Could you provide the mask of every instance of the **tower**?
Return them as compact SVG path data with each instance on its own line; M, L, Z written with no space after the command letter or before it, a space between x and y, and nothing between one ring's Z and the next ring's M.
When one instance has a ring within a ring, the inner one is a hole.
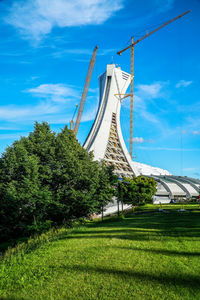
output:
M114 172L120 177L129 177L143 175L153 177L157 183L157 191L154 197L154 203L169 203L173 199L185 199L199 196L200 180L192 178L177 176L172 175L169 171L134 161L132 161L125 144L122 135L120 123L120 112L122 99L130 83L130 75L114 65L115 64L111 64L107 65L106 72L99 77L99 87L100 93L98 110L93 124L84 144L84 148L88 151L93 151L95 160L103 160L109 165L113 164L115 169ZM115 203L107 210L106 214L112 213L117 210L117 204Z
M109 65L107 65L106 72L99 77L99 86L100 94L98 110L92 127L88 135L84 144L84 148L88 151L93 151L95 160L103 160L109 165L114 165L115 173L120 177L127 176L125 177L138 176L139 174L138 169L134 167L132 160L128 152L122 135L120 123L121 96L120 95L125 93L130 83L130 74L122 71L120 67L116 67L113 63Z

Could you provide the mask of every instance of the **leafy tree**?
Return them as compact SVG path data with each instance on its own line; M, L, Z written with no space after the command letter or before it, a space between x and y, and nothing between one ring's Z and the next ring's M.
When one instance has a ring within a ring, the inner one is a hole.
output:
M98 175L99 179L95 194L96 197L98 202L98 211L102 213L102 218L103 220L103 215L104 207L110 202L112 198L116 193L117 176L113 174L114 168L114 166L107 166L103 160L101 163L101 168L99 169L99 173Z
M119 183L120 187L119 188L120 196L121 198L123 194L123 202L127 204L131 204L134 206L139 205L143 205L147 203L152 203L152 197L156 192L156 183L154 179L150 177L140 176L132 178L124 178L122 184L121 182Z
M9 237L15 237L48 228L51 224L58 225L68 222L77 218L85 217L94 212L99 211L101 206L106 204L112 197L113 192L111 178L112 171L103 164L93 161L93 155L82 148L75 138L73 132L66 127L57 135L51 131L50 126L46 123L36 123L34 130L27 138L23 137L18 141L14 142L12 146L8 147L0 159L0 235L5 239Z

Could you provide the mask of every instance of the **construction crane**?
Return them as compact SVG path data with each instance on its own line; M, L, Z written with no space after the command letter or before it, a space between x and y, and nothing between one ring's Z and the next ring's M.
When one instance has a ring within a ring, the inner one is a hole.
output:
M98 49L97 45L94 49L91 60L89 66L88 70L85 84L82 95L81 99L77 116L75 124L73 131L75 136L77 135L78 130L80 123L81 117L83 112L84 106L88 91L92 75L95 62L97 50Z
M70 122L70 129L73 130L74 130L74 118L78 108L78 104L77 103L74 111L73 116Z
M182 17L190 12L190 10L187 10L187 11L180 15L166 22L162 25L158 27L152 31L143 36L134 42L133 37L131 37L131 44L122 50L117 52L118 55L120 55L125 51L130 48L131 48L131 83L130 94L123 94L124 96L123 98L130 96L130 133L129 148L129 152L132 159L133 157L133 88L134 70L134 46L144 39L151 35L162 28L178 19Z

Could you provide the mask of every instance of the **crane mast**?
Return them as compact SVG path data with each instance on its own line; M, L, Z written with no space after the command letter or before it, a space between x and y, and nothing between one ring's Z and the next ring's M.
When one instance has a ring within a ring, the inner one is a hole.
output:
M118 55L120 55L125 51L130 48L131 48L131 87L130 94L126 94L123 98L125 98L128 96L130 96L130 131L129 148L129 152L132 159L133 157L133 89L134 71L134 46L144 39L151 35L162 28L178 19L182 17L190 12L190 10L187 10L187 11L168 21L163 24L152 31L143 36L139 39L134 42L133 40L133 36L131 39L131 44L125 48L120 51L117 52Z
M84 87L81 99L77 116L75 124L73 131L76 137L80 123L81 117L83 112L84 106L88 91L92 75L95 62L97 50L98 48L97 45L94 49L90 62Z
M129 148L129 152L131 156L131 160L133 157L133 93L134 75L134 47L131 47L131 81L130 98L130 135ZM133 44L133 36L131 39L131 43Z

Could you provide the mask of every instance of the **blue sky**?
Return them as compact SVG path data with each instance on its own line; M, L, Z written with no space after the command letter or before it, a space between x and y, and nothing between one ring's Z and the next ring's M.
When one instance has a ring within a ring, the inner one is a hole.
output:
M176 21L144 40L135 47L134 116L134 155L136 161L164 168L177 175L200 177L200 93L199 86L200 62L199 58L200 38L199 32L200 24L200 0L186 1L174 0L27 0L0 0L0 141L0 149L1 153L15 140L22 136L27 136L33 129L35 121L46 121L50 123L52 129L57 132L66 124L68 125L75 109L75 105L79 103L89 63L94 47L99 46L92 80L77 138L82 144L89 131L96 113L98 100L98 76L105 71L106 64L113 62L121 66L124 71L130 72L130 51L127 51L120 57L115 53L128 45L133 34L135 40L157 26L189 9L191 13ZM129 133L129 99L123 101L121 116L121 124L124 138L128 147Z

